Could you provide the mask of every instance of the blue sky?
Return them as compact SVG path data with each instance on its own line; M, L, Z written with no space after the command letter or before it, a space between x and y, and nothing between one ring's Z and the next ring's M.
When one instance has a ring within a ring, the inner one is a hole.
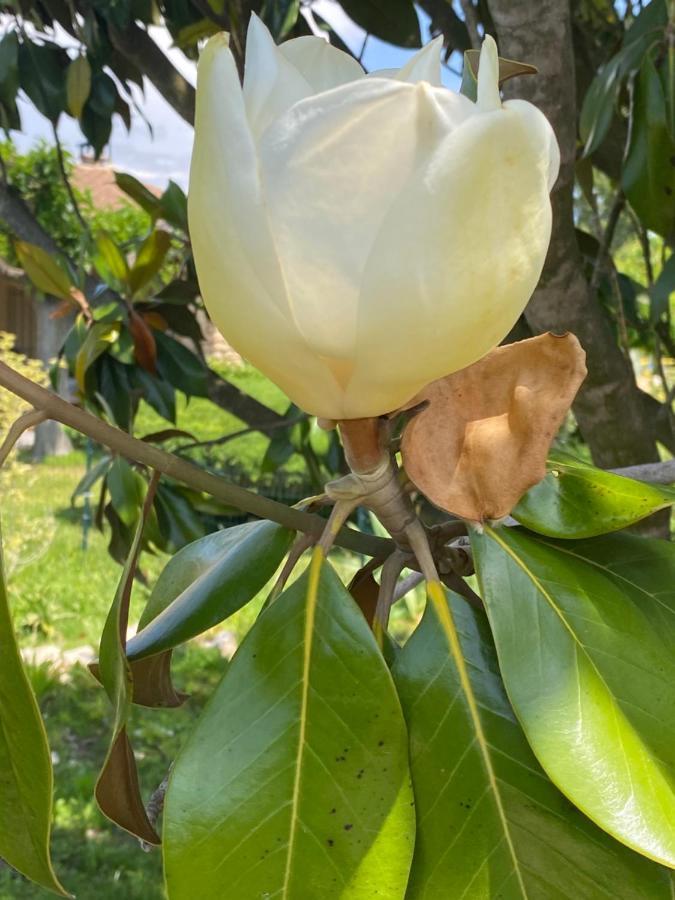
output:
M145 117L154 126L152 135L140 114L134 112L129 134L117 115L113 120L113 132L108 150L110 162L115 168L133 173L145 182L164 186L171 178L186 187L193 136L192 130L170 107L149 82L144 93L134 87L136 100ZM355 52L360 52L365 33L344 15L340 7L332 0L318 0L314 8L332 25ZM27 149L41 137L51 141L51 126L30 103L19 101L24 132L11 135L21 150ZM413 52L396 47L370 37L366 45L363 61L368 70L402 66ZM171 48L169 35L163 28L151 28L152 36L171 57L175 64L191 82L195 82L195 66L179 51ZM78 158L83 139L76 122L65 115L59 124L59 135L65 146ZM429 19L421 13L420 18L424 43L429 39ZM449 87L457 88L458 78L445 70L444 79Z

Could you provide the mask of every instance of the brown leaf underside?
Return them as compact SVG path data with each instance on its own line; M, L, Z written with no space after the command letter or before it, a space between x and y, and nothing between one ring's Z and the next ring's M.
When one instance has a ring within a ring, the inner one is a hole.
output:
M401 451L406 472L416 487L438 506L462 518L479 523L501 519L509 513L523 494L546 475L546 458L551 444L586 374L585 354L577 338L570 333L560 336L549 333L498 348L473 365L429 384L414 401L427 400L429 405L407 424L403 437Z

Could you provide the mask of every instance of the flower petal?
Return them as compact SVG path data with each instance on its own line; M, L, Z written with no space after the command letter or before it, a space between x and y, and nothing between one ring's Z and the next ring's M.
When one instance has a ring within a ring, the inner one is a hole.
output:
M272 121L298 101L314 93L313 89L294 64L287 59L276 45L268 29L259 17L252 13L248 28L246 47L243 92L245 106L251 130L257 140Z
M277 243L295 319L299 329L318 352L336 360L351 361L355 351L358 297L361 275L376 236L392 203L414 170L454 126L475 113L475 105L462 96L424 84L414 85L383 79L364 79L298 103L268 129L260 145L259 152L271 223ZM350 375L343 365L341 378Z
M330 417L339 409L341 392L328 367L309 349L289 318L285 287L261 189L254 142L248 123L235 63L228 48L226 35L219 35L211 39L202 54L199 65L194 147L191 166L188 205L191 238L202 295L213 321L233 347L276 382L304 409Z
M311 87L313 93L318 93L364 77L365 73L358 61L348 54L331 45L328 41L316 36L303 36L282 43L277 50L293 65Z
M413 83L421 81L425 81L435 86L441 86L441 54L443 47L443 36L439 35L412 56L408 62L393 76L399 80Z
M446 138L430 165L419 168L398 196L380 231L364 272L359 307L357 367L344 402L351 417L375 415L405 404L427 383L471 364L497 345L510 330L533 292L542 270L550 236L551 214L549 195L554 138L549 123L535 107L522 101L472 118Z

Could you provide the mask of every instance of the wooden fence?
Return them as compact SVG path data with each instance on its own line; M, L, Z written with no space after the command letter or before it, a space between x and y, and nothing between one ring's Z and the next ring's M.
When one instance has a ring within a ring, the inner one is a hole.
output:
M38 357L37 338L37 318L35 308L35 300L20 283L0 277L0 331L8 332L16 335L15 350L31 357Z

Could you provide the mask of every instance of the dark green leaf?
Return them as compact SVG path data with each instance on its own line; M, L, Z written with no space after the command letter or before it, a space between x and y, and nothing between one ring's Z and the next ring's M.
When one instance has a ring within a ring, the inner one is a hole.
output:
M187 198L181 188L175 182L170 181L168 186L162 195L160 199L161 216L168 222L178 228L186 232L188 231L187 212Z
M133 540L115 596L102 633L99 651L98 674L113 706L114 720L110 746L96 785L95 795L102 812L121 827L151 844L159 844L160 840L148 819L142 800L135 761L127 731L127 725L133 694L133 676L125 654L126 633L133 581L141 549L144 525L150 508L155 483L153 479Z
M300 0L265 0L260 14L262 19L270 30L276 42L281 41L295 25L300 11Z
M675 224L675 136L670 132L664 88L653 61L647 55L642 64L636 86L631 131L631 142L622 175L622 184L627 197L645 227L654 231L667 239L672 235Z
M148 236L139 249L129 275L129 284L134 295L156 276L161 267L171 243L171 235L167 232L156 228Z
M120 457L116 457L111 465L107 478L107 486L110 493L112 505L123 523L129 527L133 527L137 522L146 488L146 483L140 474L133 469L127 461Z
M445 900L462 897L489 898L568 898L572 900L596 900L600 897L620 897L624 900L670 899L669 872L620 845L589 821L563 797L541 770L512 711L500 677L494 647L486 619L453 593L449 600L495 779L491 781L483 763L456 664L452 661L443 627L430 603L414 635L398 654L393 673L409 729L411 762L418 826L407 900Z
M0 100L9 107L14 104L19 85L18 60L18 41L16 33L9 30L0 41Z
M129 431L132 420L132 398L128 375L128 367L107 353L98 359L98 390L105 402L115 424L124 431Z
M155 510L161 535L163 540L162 547L170 552L176 552L189 543L203 536L206 529L201 517L179 490L170 485L162 484L158 489L155 501Z
M663 33L667 15L664 0L656 0L645 7L625 35L622 47L607 63L600 67L598 73L589 87L580 112L579 129L581 139L584 144L584 155L589 155L595 151L605 138L613 119L621 87L628 75L636 71L640 66L644 56Z
M421 43L419 23L412 0L342 0L341 5L345 13L357 24L367 32L388 43L406 47L419 47Z
M133 176L127 173L115 172L115 180L118 186L133 200L152 217L156 217L159 213L159 198L154 195L146 186Z
M391 677L362 614L318 550L308 571L262 613L234 658L224 678L174 766L167 793L164 817L165 869L169 900L222 900L226 873L227 895L232 900L275 896L317 898L381 898L403 900L414 840L414 815L409 779L405 727Z
M186 546L172 558L158 579L139 622L138 632L128 645L129 659L139 659L176 646L205 631L227 618L257 595L273 575L290 546L293 534L275 523L263 521L244 524L208 535Z
M154 332L157 346L157 368L162 377L176 388L189 396L208 397L208 370L203 360L185 346L170 336L160 332Z
M164 419L175 424L176 416L175 389L169 381L157 378L137 366L131 374L136 385L142 393L143 399Z
M55 122L66 106L65 73L70 61L66 52L61 48L48 44L40 45L27 41L18 46L18 65L20 85L36 108L51 121Z
M90 468L78 483L71 496L71 504L74 504L76 499L90 492L92 487L104 476L110 467L111 463L111 457L105 454L95 465Z
M653 323L658 321L664 313L669 311L670 298L675 292L675 253L672 253L664 265L662 271L650 290L650 317Z
M512 512L513 517L532 531L556 538L584 538L619 530L675 503L675 489L643 483L598 469L561 450L551 454L548 463L549 473L540 483L527 492Z
M550 778L586 815L620 841L656 861L675 866L675 708L672 701L675 670L675 546L671 543L622 534L573 543L533 537L514 528L486 529L484 535L472 534L475 563L495 640L505 686L531 746Z
M50 858L49 847L52 811L53 774L47 738L37 702L22 663L21 656L13 630L5 580L2 549L0 545L0 857L37 884L62 896L68 896L55 875Z

